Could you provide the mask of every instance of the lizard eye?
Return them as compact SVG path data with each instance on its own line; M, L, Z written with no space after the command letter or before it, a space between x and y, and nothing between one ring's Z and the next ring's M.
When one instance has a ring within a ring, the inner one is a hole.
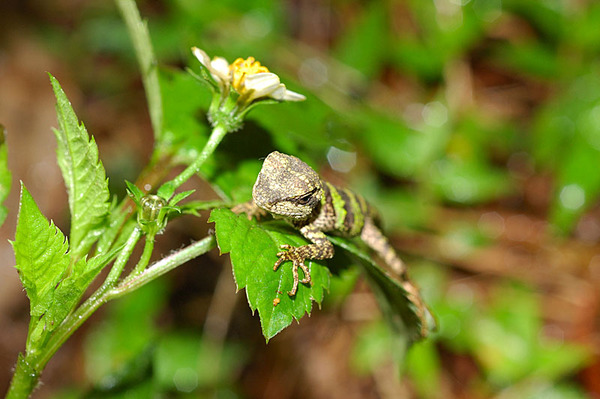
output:
M298 198L296 202L301 205L307 205L311 198L309 195L305 195L305 196Z
M313 197L313 196L317 189L314 189L309 192L297 198L296 198L295 202L300 205L306 205L310 202Z

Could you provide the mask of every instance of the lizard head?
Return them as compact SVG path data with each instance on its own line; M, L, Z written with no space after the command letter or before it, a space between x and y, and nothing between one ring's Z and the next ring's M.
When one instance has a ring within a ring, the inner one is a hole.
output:
M323 184L318 174L305 163L296 157L274 151L267 156L253 188L253 201L260 207L276 216L293 220L303 220L308 218L320 203L323 193Z

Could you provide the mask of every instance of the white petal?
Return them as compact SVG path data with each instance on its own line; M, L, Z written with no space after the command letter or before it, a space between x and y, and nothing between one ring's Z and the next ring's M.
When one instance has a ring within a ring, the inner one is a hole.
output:
M252 90L254 91L248 100L251 101L258 98L271 96L271 93L277 89L281 84L279 78L276 74L270 73L260 73L246 76L244 83L244 90L248 91Z
M263 97L270 97L279 101L302 101L306 99L306 97L298 93L286 89L285 85L281 83L279 78L276 74L270 73L259 73L257 74L246 76L244 87L245 90L254 90L254 92L251 96L251 100Z
M307 98L303 95L290 90L286 89L283 97L282 100L287 101L303 101Z
M284 100L286 92L286 90L285 85L281 84L276 88L276 89L271 92L270 97L280 101Z
M192 51L195 57L198 59L200 63L210 70L211 66L210 59L206 52L196 47L192 47Z
M224 81L229 79L230 70L229 69L229 63L225 58L221 57L215 57L210 63L210 68L209 66L210 71L220 79Z
M260 73L245 76L244 87L245 89L252 90L269 93L275 89L280 85L280 79L276 74L268 72Z

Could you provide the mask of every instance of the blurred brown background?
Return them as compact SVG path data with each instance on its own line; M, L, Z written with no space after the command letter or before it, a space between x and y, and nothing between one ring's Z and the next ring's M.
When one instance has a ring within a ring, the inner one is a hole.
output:
M423 118L423 105L442 92L452 119L476 109L481 118L497 125L509 124L518 133L489 156L491 163L512 177L510 193L470 205L441 199L437 205L435 222L425 227L395 234L393 240L402 254L447 266L450 280L441 296L470 297L475 306L486 302L500 280L527 283L541 307L540 337L583 345L589 351L586 361L552 381L578 387L573 395L570 390L545 391L524 389L535 380L535 371L516 381L494 384L477 347L456 348L442 339L437 341L439 388L432 397L448 398L579 397L600 398L600 373L598 328L600 271L600 209L594 196L566 231L556 227L550 216L560 208L560 174L515 143L531 141L530 132L543 107L567 91L569 81L562 75L543 76L512 53L493 52L497 43L513 45L535 43L548 50L552 60L578 59L594 73L598 60L597 47L568 44L568 28L552 33L527 12L558 10L567 22L575 15L588 15L592 26L599 9L591 1L554 2L552 7L531 1L533 11L522 11L512 2L485 10L488 21L476 36L463 38L472 42L440 67L441 76L385 64L370 75L335 64L346 54L339 47L373 2L300 0L281 2L262 2L253 8L244 2L231 1L205 8L223 18L203 31L202 42L233 43L239 15L263 18L271 7L279 9L285 18L276 29L285 31L297 57L316 56L328 60L330 75L324 86L300 77L299 82L333 104L340 92L407 120ZM123 195L122 180L134 180L152 152L152 134L143 89L132 52L127 46L115 7L111 2L63 0L47 1L4 0L0 6L0 123L6 127L13 186L8 202L9 216L0 231L0 393L7 389L16 355L24 349L28 322L28 303L16 274L10 239L14 238L20 180L24 181L43 213L67 234L68 218L65 189L55 158L55 138L50 128L57 126L53 96L46 72L57 76L80 118L95 137L113 189ZM257 319L250 315L244 299L238 299L229 334L241 339L253 352L239 373L239 397L393 398L422 396L412 380L398 380L390 363L362 375L350 366L350 352L362 326L377 310L365 284L361 283L341 308L326 312L316 311L265 346ZM165 328L202 328L224 259L212 252L201 271L192 264L168 275L167 307L159 312L157 324ZM102 310L77 332L50 362L35 397L45 398L69 386L92 386L85 371L84 341L99 325L106 310ZM186 47L200 37L187 30L179 48L168 48L169 34L177 25L175 15L185 14L189 3L175 1L139 1L142 15L149 20L159 59L177 68L184 65ZM483 2L435 0L436 15L419 14L417 2L385 2L396 34L427 38L429 24L452 23L457 7L480 7ZM203 236L210 227L202 221L181 219L169 226L169 233L160 239L157 256ZM458 222L476 227L492 239L490 245L463 251ZM392 187L407 185L406 180L385 172L380 180ZM465 148L460 138L449 141L447 155L460 154ZM197 181L205 198L216 198L207 186ZM544 66L544 60L532 46L530 58ZM286 69L286 61L274 53L275 66ZM432 44L428 54L444 50ZM324 174L336 178L336 174L325 166ZM597 169L587 169L580 174L597 174Z

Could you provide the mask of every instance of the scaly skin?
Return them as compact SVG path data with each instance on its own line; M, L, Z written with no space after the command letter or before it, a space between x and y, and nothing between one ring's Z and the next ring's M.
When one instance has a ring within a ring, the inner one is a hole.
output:
M329 183L322 180L316 172L298 158L277 152L272 152L265 160L253 189L253 201L236 206L232 210L237 213L246 212L250 218L263 215L267 212L292 224L312 244L295 247L282 244L274 270L286 261L291 261L294 283L289 295L295 296L299 283L311 284L310 270L303 262L307 259L328 259L334 257L334 247L325 234L329 233L345 237L359 237L377 253L398 277L411 299L417 306L421 319L425 317L426 308L417 289L409 279L404 264L376 224L377 214L361 196L349 190L335 187ZM305 277L300 281L298 269L302 269Z

